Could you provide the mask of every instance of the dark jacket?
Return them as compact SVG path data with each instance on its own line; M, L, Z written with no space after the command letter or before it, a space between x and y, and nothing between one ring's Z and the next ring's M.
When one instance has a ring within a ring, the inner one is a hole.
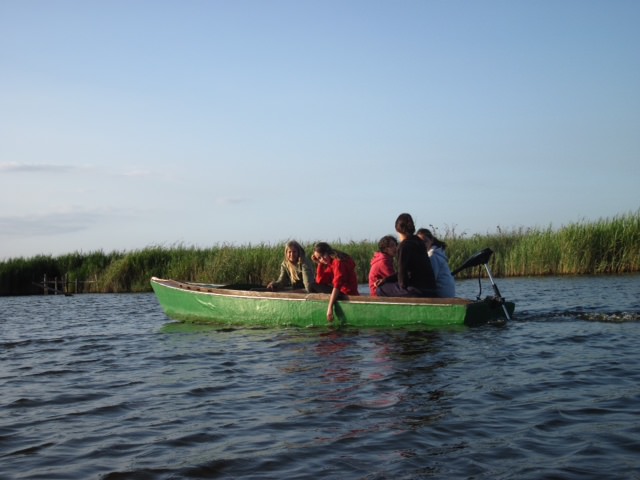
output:
M417 289L426 294L431 294L436 292L436 282L432 266L423 241L415 235L412 235L399 244L398 251L398 282L400 286L405 289L412 287Z

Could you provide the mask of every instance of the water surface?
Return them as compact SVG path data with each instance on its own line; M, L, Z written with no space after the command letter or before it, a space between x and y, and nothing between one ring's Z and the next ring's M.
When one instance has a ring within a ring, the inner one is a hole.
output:
M515 318L505 327L456 328L428 330L233 329L175 324L164 316L153 294L18 297L0 298L0 479L338 478L343 479L498 478L528 479L551 478L640 478L640 276L499 279L502 295L517 302ZM476 280L459 282L458 293L472 298L479 292ZM482 295L490 294L490 285L484 285Z

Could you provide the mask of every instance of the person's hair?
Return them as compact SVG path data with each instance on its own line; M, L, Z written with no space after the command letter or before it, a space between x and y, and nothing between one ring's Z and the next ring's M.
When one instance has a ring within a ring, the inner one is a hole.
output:
M396 238L394 236L390 235L386 235L381 238L378 243L378 250L383 253L385 249L393 245L397 246L398 242Z
M314 248L314 252L323 255L328 255L333 258L343 259L349 257L349 255L343 252L333 249L328 243L324 242L318 242Z
M433 246L440 248L443 250L447 249L446 248L446 243L436 238L431 232L431 231L425 228L420 228L416 233L416 235L425 237L431 241Z
M402 213L397 217L395 224L395 228L397 232L402 234L409 235L414 234L415 230L415 225L413 220L410 214L406 213Z

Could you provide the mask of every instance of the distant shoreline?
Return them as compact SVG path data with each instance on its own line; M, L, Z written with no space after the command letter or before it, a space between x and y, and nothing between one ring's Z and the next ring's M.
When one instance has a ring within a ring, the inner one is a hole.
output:
M155 246L129 252L105 252L73 253L54 257L41 255L29 258L18 258L0 262L0 296L38 294L43 294L43 279L56 283L58 289L69 292L116 293L151 292L149 280L152 276L207 283L244 283L265 284L277 277L283 256L283 245L258 244L237 246L217 245L207 248L176 246L170 248ZM451 233L440 238L446 242L450 265L453 269L474 253L488 247L494 251L491 267L495 277L567 275L623 274L640 272L640 209L636 212L590 222L573 223L556 231L550 229L522 229L506 232L499 230L494 234L468 236ZM364 242L334 243L334 247L351 255L356 262L359 281L366 284L371 257L377 248L377 242ZM476 270L459 273L458 278L469 278L477 275ZM304 245L309 254L313 245Z

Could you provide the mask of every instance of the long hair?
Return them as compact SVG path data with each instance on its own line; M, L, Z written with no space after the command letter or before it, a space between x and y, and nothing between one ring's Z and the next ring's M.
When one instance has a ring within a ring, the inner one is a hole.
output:
M340 259L349 258L349 255L343 252L333 249L328 243L324 242L318 242L314 248L314 252L319 254L323 256L324 255L328 255L335 259Z
M409 235L413 235L415 232L415 225L413 220L410 214L406 213L401 213L398 217L395 223L395 227L397 232L402 234Z
M422 237L423 236L428 239L432 242L433 246L440 248L445 251L447 246L446 243L436 238L431 232L431 231L425 228L420 228L416 233L417 235Z
M301 280L298 273L298 267L304 263L305 257L305 252L303 247L295 240L291 240L286 244L284 252L285 254L285 259L289 273L292 284ZM296 263L290 262L287 257L287 250L296 250L298 254L298 259Z

